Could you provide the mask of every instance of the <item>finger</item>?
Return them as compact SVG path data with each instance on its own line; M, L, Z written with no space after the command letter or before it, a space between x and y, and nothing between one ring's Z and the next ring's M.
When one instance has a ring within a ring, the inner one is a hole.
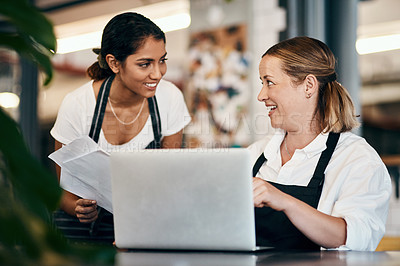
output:
M91 218L97 215L98 213L96 208L95 210L93 210L89 212L82 212L78 210L77 212L76 210L76 216L79 218Z
M90 223L95 221L98 217L97 215L91 218L78 218L81 223Z
M253 188L256 187L258 187L266 184L266 181L258 178L254 178L253 181Z
M253 187L253 197L255 197L259 195L260 193L260 188L258 187Z
M97 209L96 211L88 213L78 213L77 211L76 216L79 220L85 221L88 221L97 219L98 215Z
M253 199L254 203L254 207L260 208L264 206L263 202L257 197L256 197Z
M260 190L261 187L262 189L262 185L261 184L253 183L253 193L258 190Z
M95 205L88 207L83 207L78 205L75 209L75 212L78 214L82 214L84 215L95 212L97 213L97 206Z
M267 182L263 179L258 177L254 177L253 180L253 182Z
M269 193L267 188L264 186L260 186L255 188L254 187L253 194L253 199L256 204L260 204L262 205L261 207L265 205L268 200Z
M268 204L265 202L263 197L261 196L263 195L257 195L259 196L254 196L253 198L254 206L259 208L264 207L268 207Z
M96 201L92 200L84 199L80 199L76 201L75 212L78 213L87 213L95 211L97 208L97 206Z
M77 200L76 204L78 205L85 206L91 206L96 204L97 202L95 200L87 199L81 199Z
M253 187L253 194L254 196L258 196L265 193L268 193L268 190L266 186L261 185L257 185Z

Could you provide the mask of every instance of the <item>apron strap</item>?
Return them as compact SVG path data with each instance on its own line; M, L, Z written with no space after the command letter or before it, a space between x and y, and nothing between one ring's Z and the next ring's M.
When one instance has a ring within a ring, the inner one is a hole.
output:
M328 139L326 143L327 147L322 153L315 170L313 176L308 185L310 187L316 187L322 185L324 181L324 173L333 153L335 149L341 133L335 133L331 132L328 137ZM254 178L261 167L267 160L262 152L254 165L252 172Z
M105 110L107 105L108 98L112 82L115 76L116 75L112 75L105 80L101 85L97 99L89 135L97 144L98 142L104 117ZM98 218L90 224L90 228L89 233L91 237L97 235L99 225L100 225L102 218L105 214L104 209L100 207L98 209Z
M148 102L149 110L152 122L152 127L154 136L154 140L145 148L148 149L156 149L161 148L161 140L162 136L161 131L161 122L156 96L152 96L154 97L148 98Z
M261 167L267 160L264 155L264 153L261 153L261 154L254 165L252 171L252 175L253 173L252 177L255 177Z
M108 77L102 84L100 88L96 103L95 109L90 130L89 135L96 143L98 142L103 120L106 107L109 94L111 85L115 75L111 75L113 76Z
M111 85L115 75L112 75L105 80L101 85L97 99L93 117L89 135L96 143L98 142L103 120L109 94ZM161 122L156 96L152 96L154 97L148 98L148 103L152 124L154 139L146 148L161 148L161 137L162 139L161 130Z
M310 181L308 185L308 187L318 187L323 185L325 176L325 171L328 165L334 151L338 142L340 135L340 133L338 133L330 132L326 143L327 148L323 151L321 155L313 175L313 177Z
M112 82L114 79L115 75L112 75L105 80L101 85L97 99L91 126L89 133L89 137L93 139L97 144L98 142L102 124ZM110 241L114 239L114 232L112 224L112 214L100 207L98 207L98 218L93 222L87 225L85 231L89 235L86 237L95 238L101 240L108 240ZM152 98L148 98L149 110L151 117L154 136L154 140L149 144L147 148L161 148L161 121L156 98L154 95ZM81 224L76 217L72 218L68 214L63 215L69 218L67 229L74 230L73 226L71 225L71 221L74 222L78 228ZM72 234L69 238L73 238L76 235ZM79 231L77 235L79 236L83 233ZM58 219L61 220L65 219L65 217ZM111 225L107 223L111 220ZM107 234L103 235L105 231ZM104 223L103 220L107 220Z
M272 246L281 249L316 250L320 250L320 246L313 242L297 229L284 213L275 210L269 207L255 208L256 233L257 245L261 245ZM337 144L340 134L334 133L330 133L326 142L326 148L321 154L312 178L308 186L286 185L270 182L273 185L278 189L300 200L314 208L317 209L321 195L325 176L324 173ZM262 160L263 160L261 155L253 170L258 172Z

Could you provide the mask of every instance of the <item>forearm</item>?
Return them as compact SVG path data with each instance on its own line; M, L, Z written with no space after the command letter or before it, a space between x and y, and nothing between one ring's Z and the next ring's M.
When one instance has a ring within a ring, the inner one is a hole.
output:
M344 219L328 215L321 212L301 201L289 196L288 203L283 211L295 226L307 237L314 242L325 248L336 248L346 243L346 223Z

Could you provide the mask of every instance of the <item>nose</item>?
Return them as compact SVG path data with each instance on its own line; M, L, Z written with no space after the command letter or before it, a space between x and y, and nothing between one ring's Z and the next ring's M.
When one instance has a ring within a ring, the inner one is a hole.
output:
M260 92L257 97L258 101L263 102L269 99L268 94L268 90L267 86L263 85Z
M163 68L163 66L161 66L158 64L154 64L154 66L150 74L150 78L153 79L161 79L165 72Z

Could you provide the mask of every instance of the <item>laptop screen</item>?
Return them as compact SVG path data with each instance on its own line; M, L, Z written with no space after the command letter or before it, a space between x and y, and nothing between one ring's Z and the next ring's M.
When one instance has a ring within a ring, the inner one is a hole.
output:
M252 183L250 155L246 149L233 148L231 149L177 149L145 150L133 152L117 152L111 154L112 195L116 244L118 248L159 249L222 250L255 250L254 210L252 192Z

